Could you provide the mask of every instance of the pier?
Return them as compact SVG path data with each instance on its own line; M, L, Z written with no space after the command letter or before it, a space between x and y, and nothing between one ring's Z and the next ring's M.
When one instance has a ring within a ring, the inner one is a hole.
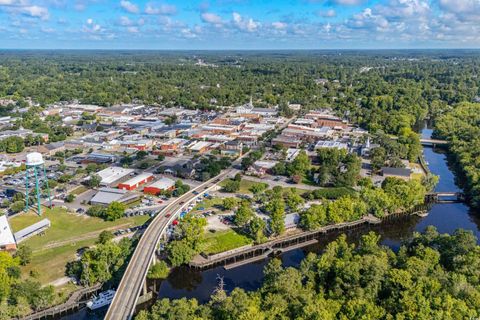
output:
M68 300L62 304L58 305L52 307L26 316L19 319L27 320L53 319L62 316L66 315L73 311L78 310L82 307L85 306L89 298L100 290L103 285L99 283L91 287L83 288L72 293Z

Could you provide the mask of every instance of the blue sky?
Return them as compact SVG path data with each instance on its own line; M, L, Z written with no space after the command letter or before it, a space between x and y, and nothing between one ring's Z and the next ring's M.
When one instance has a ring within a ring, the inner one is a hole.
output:
M83 49L319 49L342 48L480 48L480 0L248 0L176 0L157 1L141 0L0 0L0 48Z

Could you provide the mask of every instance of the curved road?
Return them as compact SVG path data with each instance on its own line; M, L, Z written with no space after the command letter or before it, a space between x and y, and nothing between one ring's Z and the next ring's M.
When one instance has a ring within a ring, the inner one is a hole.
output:
M162 235L173 220L177 218L182 208L186 206L205 191L211 188L230 174L238 172L236 169L228 169L212 179L198 186L161 209L154 219L150 224L140 239L124 274L111 304L104 319L116 320L132 318L138 298L144 284L149 267L154 256L157 245ZM166 218L165 213L171 213L171 217ZM194 194L193 191L199 191L199 195Z

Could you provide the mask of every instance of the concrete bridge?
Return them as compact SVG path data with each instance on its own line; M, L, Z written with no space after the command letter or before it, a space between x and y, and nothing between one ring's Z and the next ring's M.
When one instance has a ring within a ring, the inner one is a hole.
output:
M448 145L449 142L445 140L436 139L428 138L421 138L420 141L423 146L432 146L434 147L440 145Z
M232 167L223 171L217 176L205 182L186 193L160 210L144 232L137 245L115 294L114 298L106 314L105 319L110 320L117 320L132 319L135 312L136 305L142 301L146 301L151 294L147 290L146 276L151 265L156 263L156 250L161 239L165 237L167 228L174 220L178 218L182 210L204 193L209 191L217 186L220 181L239 172L237 169L233 169L241 163L242 158L249 154L247 153L232 163ZM166 216L167 212L171 215Z
M461 192L435 192L431 193L427 193L425 197L425 201L428 203L457 203L464 202L465 200L465 195Z

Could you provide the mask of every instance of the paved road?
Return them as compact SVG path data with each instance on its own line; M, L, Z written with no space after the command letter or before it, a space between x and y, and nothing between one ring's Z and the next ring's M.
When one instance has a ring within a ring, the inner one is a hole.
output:
M233 175L239 170L229 169L224 171L216 177L198 186L169 204L160 211L145 231L138 244L125 272L112 302L104 319L116 320L132 318L138 298L142 289L150 264L154 256L158 241L168 226L178 215L183 207L187 206L192 201L199 197L192 192L197 191L201 193L213 187L229 175ZM164 213L172 213L171 217L166 218Z

